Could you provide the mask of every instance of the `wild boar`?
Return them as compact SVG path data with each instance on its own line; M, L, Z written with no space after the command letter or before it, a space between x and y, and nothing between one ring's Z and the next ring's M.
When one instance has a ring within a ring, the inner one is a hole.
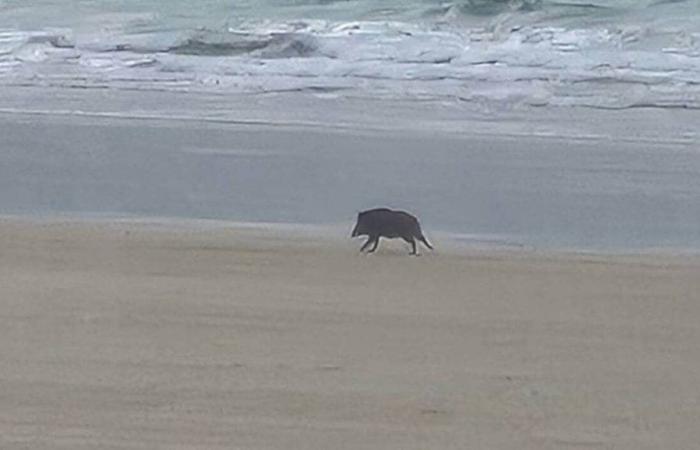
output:
M367 235L369 238L360 249L361 253L373 243L369 253L376 251L380 237L391 238L401 238L412 245L411 255L417 255L416 238L432 250L433 248L424 236L417 218L407 212L391 210L387 208L378 208L358 213L357 222L352 232L352 237Z

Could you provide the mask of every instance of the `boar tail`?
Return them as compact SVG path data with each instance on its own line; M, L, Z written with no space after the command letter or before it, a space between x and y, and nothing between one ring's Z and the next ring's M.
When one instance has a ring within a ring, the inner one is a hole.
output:
M433 250L433 246L429 243L423 234L421 233L419 237L418 235L418 239L424 244L431 250Z

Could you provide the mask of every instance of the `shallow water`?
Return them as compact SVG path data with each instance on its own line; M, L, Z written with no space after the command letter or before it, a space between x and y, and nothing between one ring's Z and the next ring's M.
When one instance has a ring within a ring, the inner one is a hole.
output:
M367 132L361 125L344 128L305 124L274 125L168 120L144 120L46 115L11 115L2 116L3 151L0 155L0 214L83 215L202 218L238 221L337 225L348 233L359 210L379 206L407 209L419 216L429 236L439 232L461 235L469 242L520 247L616 251L664 248L687 251L700 248L700 157L695 140L651 141L642 134L634 140L622 117L608 116L608 122L616 124L620 136L566 136L566 129L547 119L549 130L560 130L548 135L508 134L505 120L497 125L503 133L486 134L461 133L458 128L438 132L405 126ZM670 116L654 114L649 118L677 130L685 128ZM328 119L338 113L323 100L314 109L326 106ZM461 122L462 127L475 129L479 121ZM663 130L649 126L649 134ZM414 111L414 117L431 113ZM539 121L532 115L530 127Z

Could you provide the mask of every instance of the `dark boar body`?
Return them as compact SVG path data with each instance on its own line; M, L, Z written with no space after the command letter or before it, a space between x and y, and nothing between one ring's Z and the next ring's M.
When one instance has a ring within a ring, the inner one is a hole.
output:
M417 255L416 240L420 241L432 250L432 247L423 234L418 220L412 215L403 211L396 211L385 208L378 208L358 213L357 222L352 232L352 237L367 235L369 237L362 247L361 252L368 248L371 245L370 253L375 251L381 237L390 238L402 238L412 246L412 255Z

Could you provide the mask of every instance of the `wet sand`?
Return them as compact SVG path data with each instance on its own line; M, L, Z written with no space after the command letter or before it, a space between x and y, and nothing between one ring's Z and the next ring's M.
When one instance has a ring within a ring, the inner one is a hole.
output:
M397 243L370 257L357 255L359 244L332 237L319 240L262 229L196 229L117 223L72 223L2 220L0 232L0 447L11 449L467 449L690 449L700 440L700 312L699 260L665 255L611 256L483 251L448 251L450 243L437 241L438 251L416 259L405 256L406 249Z
M383 206L408 210L419 217L426 230L468 235L472 241L492 242L543 249L590 249L615 252L667 247L681 251L700 250L700 153L700 139L696 132L700 111L606 111L530 109L489 115L461 108L426 104L348 101L291 97L260 100L229 99L233 104L214 103L216 110L238 114L226 119L180 118L171 96L152 98L143 93L104 93L106 100L88 89L65 107L70 111L88 106L112 112L77 115L70 112L0 113L0 215L60 214L70 217L98 214L143 217L168 217L253 222L280 222L323 225L352 222L358 211ZM134 117L133 105L151 105L142 96L154 102L152 116ZM50 91L40 98L23 99L28 106L61 96ZM180 106L202 105L210 102L195 95ZM2 92L0 102L10 102Z

